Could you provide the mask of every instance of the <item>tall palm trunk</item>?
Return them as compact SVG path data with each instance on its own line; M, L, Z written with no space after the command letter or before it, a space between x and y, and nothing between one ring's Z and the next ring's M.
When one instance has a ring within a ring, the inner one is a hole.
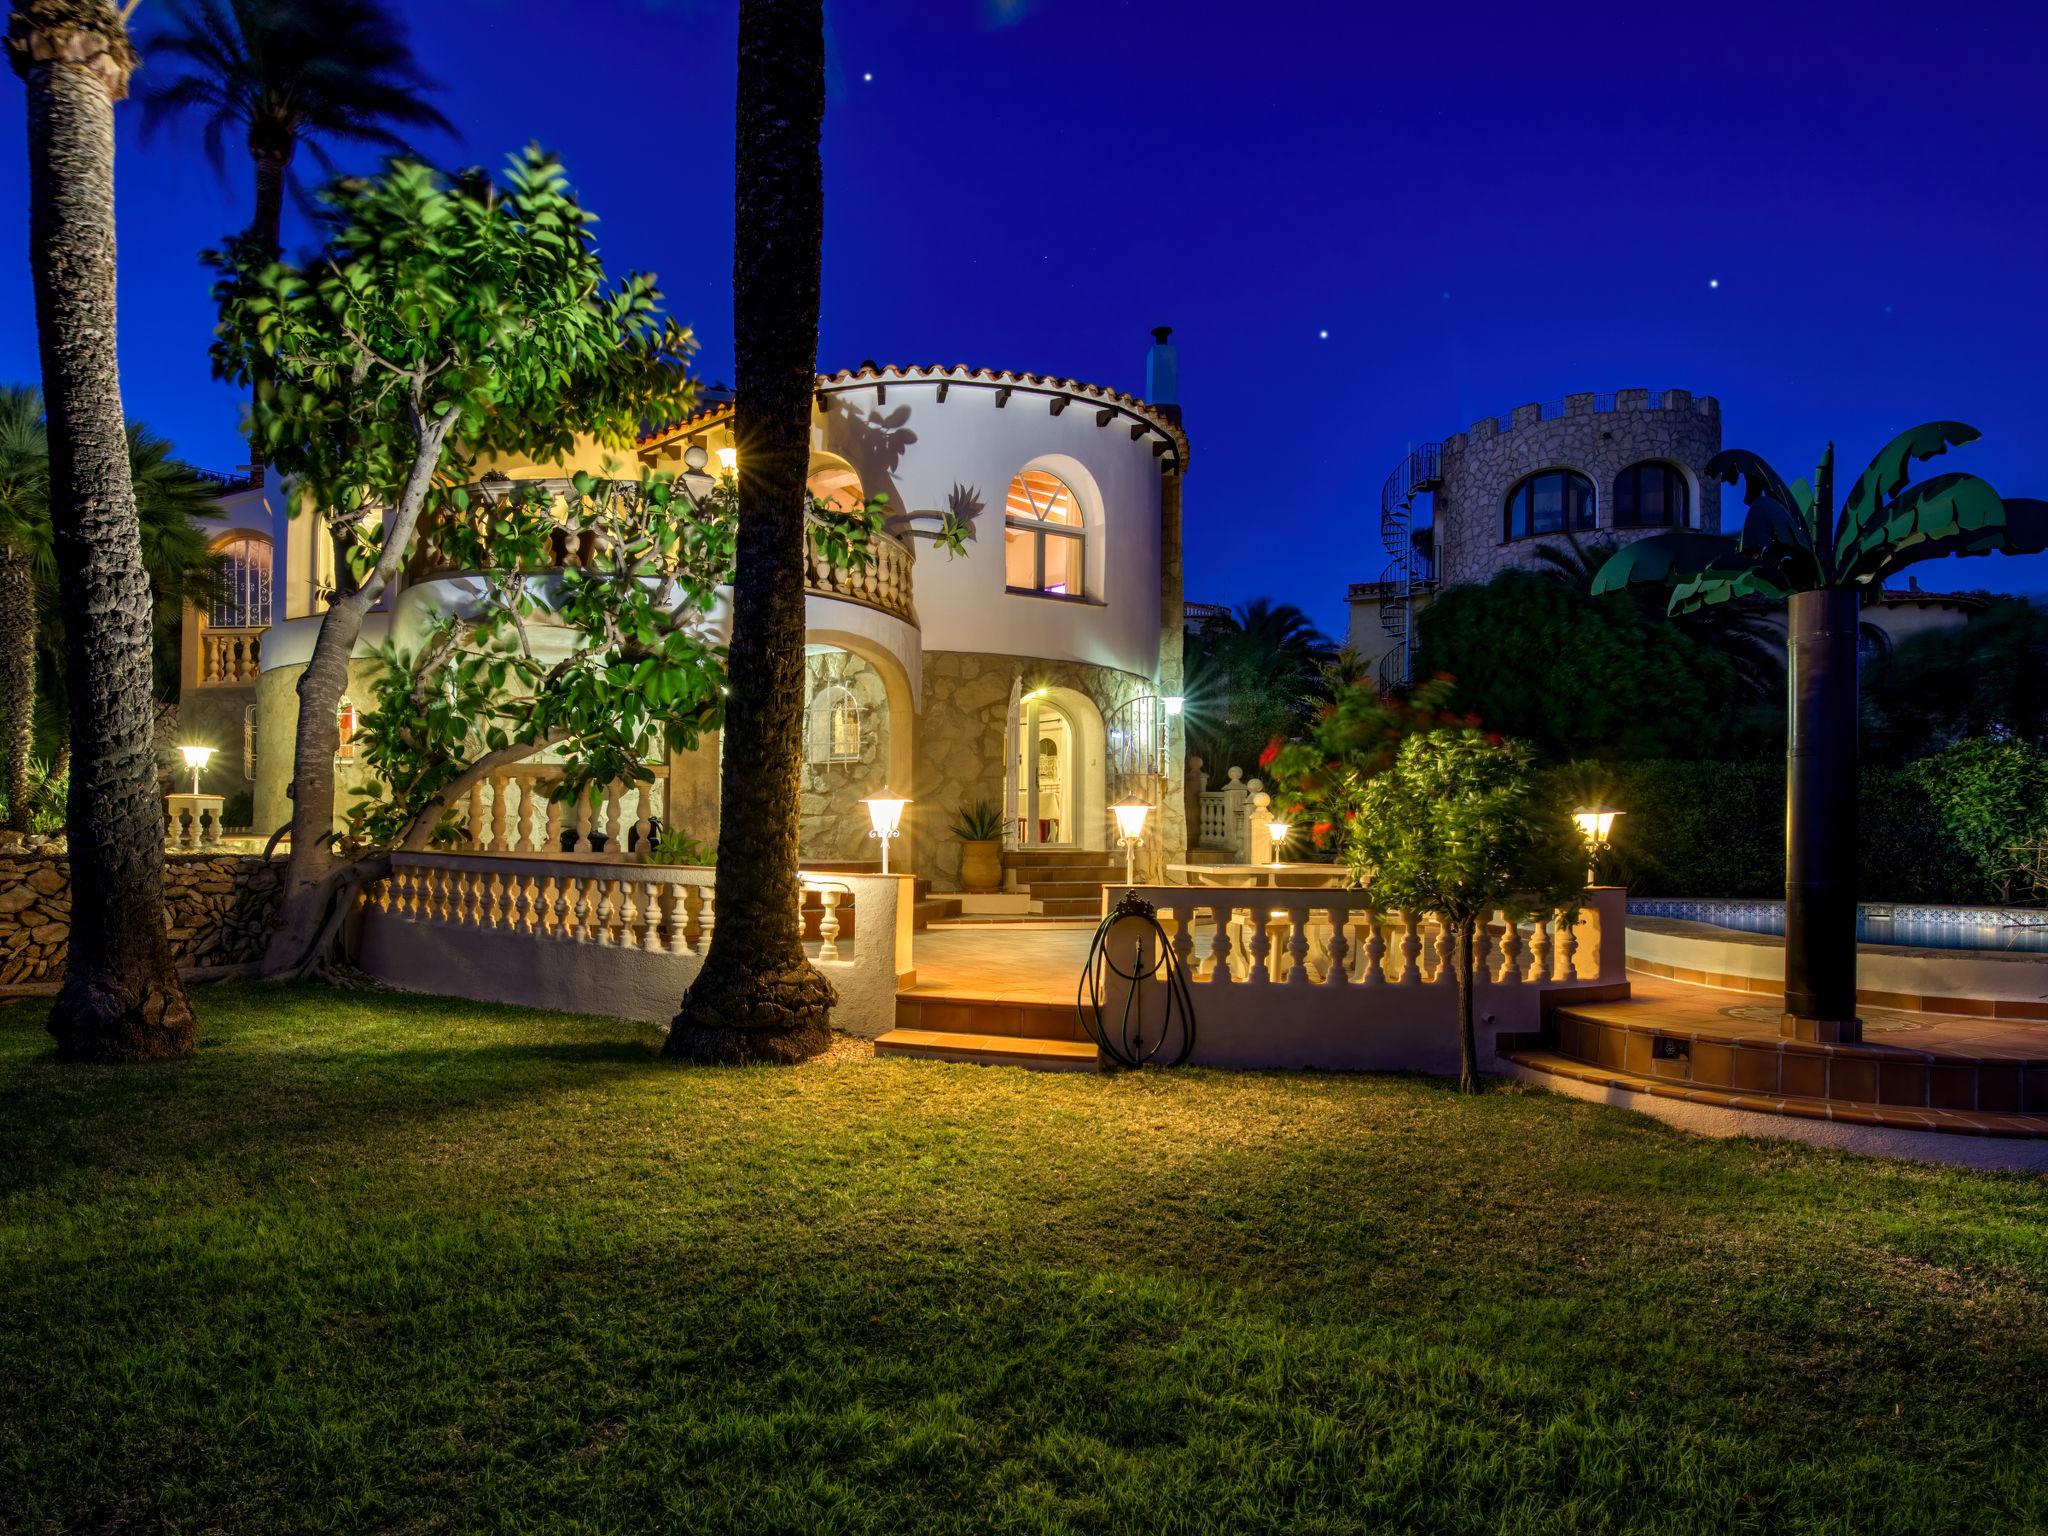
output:
M9 35L12 63L27 84L31 264L50 444L52 511L70 701L72 762L68 819L73 904L67 975L48 1022L61 1056L76 1060L133 1060L185 1054L193 1047L194 1023L171 958L163 911L163 820L152 741L151 592L143 561L121 404L116 348L113 112L136 61L119 13L107 0L14 0Z
M704 968L686 993L664 1050L669 1057L716 1062L795 1061L824 1048L835 993L802 952L798 907L799 777L803 695L805 490L819 310L823 201L819 140L824 102L822 0L743 0L740 9L734 323L739 502L729 703L723 741L721 829L716 880L717 920Z
M34 730L37 612L33 573L29 556L17 548L0 547L0 729L4 729L4 785L7 804L6 830L27 834L32 822L29 779Z
M273 259L281 252L283 194L286 173L290 158L290 145L281 152L251 144L255 176L254 213L246 237L260 244ZM265 448L252 420L248 451L252 479L259 487L263 482L266 459ZM270 374L267 361L259 357L253 370L255 391L260 396L266 388Z
M1825 588L1791 595L1788 616L1789 712L1787 754L1786 960L1783 1032L1796 1038L1827 1042L1859 1041L1862 1032L1856 1016L1856 812L1859 708L1858 665L1858 594L1850 589Z

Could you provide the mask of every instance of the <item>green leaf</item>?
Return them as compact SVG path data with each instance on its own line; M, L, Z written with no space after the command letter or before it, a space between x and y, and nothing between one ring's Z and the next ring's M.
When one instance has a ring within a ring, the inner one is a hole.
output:
M1914 461L1924 461L1944 453L1949 448L1974 442L1982 435L1973 427L1955 421L1938 421L1919 425L1896 437L1872 460L1844 501L1836 548L1837 563L1845 565L1873 525L1889 516L1887 505L1905 487Z

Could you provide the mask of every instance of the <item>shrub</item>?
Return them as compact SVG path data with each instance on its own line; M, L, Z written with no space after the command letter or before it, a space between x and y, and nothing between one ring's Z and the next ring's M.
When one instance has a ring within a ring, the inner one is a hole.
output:
M2026 867L2027 856L2048 834L2048 753L2021 740L1964 739L1911 765L1903 772L1922 791L1976 879L1994 901L2009 902L2018 894L2033 899L2033 877Z

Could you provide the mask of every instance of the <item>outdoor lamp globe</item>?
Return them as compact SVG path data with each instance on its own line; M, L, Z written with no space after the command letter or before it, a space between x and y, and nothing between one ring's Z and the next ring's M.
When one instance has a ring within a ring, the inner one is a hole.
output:
M192 792L195 796L200 793L200 775L214 754L215 749L209 746L193 744L180 745L179 750L186 765L192 772Z
M867 809L871 824L870 836L881 842L882 874L889 874L889 843L900 834L901 820L905 806L909 803L906 799L893 796L885 789L880 795L864 798L861 802Z
M1291 822L1273 818L1267 825L1274 863L1283 862L1283 849L1291 833Z
M1143 837L1147 820L1152 809L1149 804L1132 801L1113 805L1110 809L1116 821L1120 841L1126 850L1126 884L1135 884L1135 851Z

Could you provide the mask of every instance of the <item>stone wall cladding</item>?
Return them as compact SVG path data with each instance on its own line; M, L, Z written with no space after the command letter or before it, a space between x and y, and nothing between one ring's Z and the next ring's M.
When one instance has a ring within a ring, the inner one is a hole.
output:
M1003 802L1005 718L1013 684L1020 678L1025 691L1042 686L1070 688L1087 696L1107 721L1121 705L1154 692L1151 680L1110 668L985 653L926 651L923 660L923 698L916 782L910 814L915 817L914 870L943 890L960 889L961 847L949 832L960 807L978 801Z
M1721 447L1719 402L1678 389L1658 392L1659 408L1650 408L1651 391L1634 389L1615 392L1611 403L1590 393L1566 396L1554 415L1534 403L1516 408L1506 424L1491 416L1443 442L1442 483L1434 498L1435 549L1438 581L1443 587L1486 581L1506 568L1538 566L1534 551L1548 540L1541 537L1502 542L1503 502L1522 477L1555 467L1577 470L1594 483L1598 532L1580 537L1627 542L1660 529L1614 529L1611 505L1616 475L1631 465L1654 459L1678 464L1688 472L1698 528L1720 530L1720 484L1704 479L1705 465Z
M249 963L261 959L275 916L285 863L252 855L172 855L165 860L166 918L174 955L181 968ZM61 978L68 950L71 912L68 858L44 854L0 854L0 987L53 987Z
M890 756L892 723L884 680L874 665L846 651L806 654L805 759L801 772L800 855L807 859L835 861L878 859L878 849L869 834L871 820L861 800L885 789ZM837 683L852 692L861 712L861 757L857 763L819 763L809 760L813 707L822 690Z

